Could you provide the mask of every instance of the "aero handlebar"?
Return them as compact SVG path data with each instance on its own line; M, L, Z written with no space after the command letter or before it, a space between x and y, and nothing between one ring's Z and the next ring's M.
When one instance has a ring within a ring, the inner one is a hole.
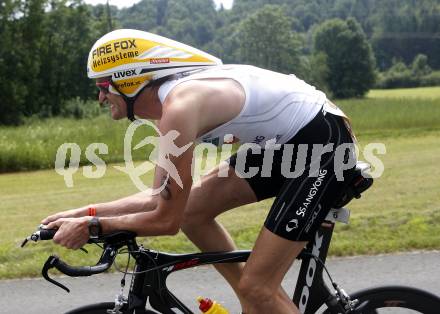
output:
M52 283L69 292L71 291L68 288L56 281L50 278L48 272L51 268L55 268L65 275L72 277L80 277L89 276L97 274L104 272L109 269L112 265L117 254L116 248L107 247L102 255L100 260L97 265L93 266L81 266L79 267L71 266L64 262L57 256L54 255L50 256L44 265L42 271L42 276L48 281Z
M60 283L50 278L48 273L50 269L54 268L66 275L72 277L81 277L95 275L107 271L112 266L115 259L120 248L125 245L128 245L135 248L137 247L135 240L136 234L132 232L123 231L111 234L98 239L90 239L87 243L104 243L104 250L98 263L94 266L71 266L64 262L57 255L51 255L44 264L42 271L42 276L48 281L69 292L71 291ZM45 229L44 226L40 226L37 231L25 239L21 246L23 247L30 239L35 242L43 240L50 240L53 238L57 231L56 229Z

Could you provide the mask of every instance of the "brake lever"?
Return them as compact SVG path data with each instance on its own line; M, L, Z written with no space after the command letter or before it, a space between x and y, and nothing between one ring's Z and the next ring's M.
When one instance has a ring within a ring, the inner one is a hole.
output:
M55 264L59 261L59 258L57 256L51 255L45 263L42 270L42 274L43 278L47 280L49 282L63 289L67 292L70 293L70 289L67 288L67 287L60 283L50 278L48 272L50 269L55 268Z

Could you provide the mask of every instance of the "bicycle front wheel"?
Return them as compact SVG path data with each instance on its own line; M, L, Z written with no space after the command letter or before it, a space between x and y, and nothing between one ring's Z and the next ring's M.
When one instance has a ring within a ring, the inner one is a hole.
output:
M361 291L351 295L352 300L358 299L359 301L355 313L360 314L380 314L385 313L408 314L413 313L434 314L438 314L440 310L440 298L437 296L428 292L414 288L401 286L385 286Z

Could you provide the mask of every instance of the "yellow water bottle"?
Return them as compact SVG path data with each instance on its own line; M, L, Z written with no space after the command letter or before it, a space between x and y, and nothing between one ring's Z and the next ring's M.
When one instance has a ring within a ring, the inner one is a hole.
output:
M229 312L219 303L208 298L197 297L197 301L199 302L199 308L203 314L229 314Z

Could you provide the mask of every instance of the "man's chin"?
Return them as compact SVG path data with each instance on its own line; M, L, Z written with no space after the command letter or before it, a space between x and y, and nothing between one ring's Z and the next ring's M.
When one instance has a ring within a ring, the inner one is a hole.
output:
M126 117L126 115L122 113L122 112L118 110L112 105L110 108L110 114L112 119L114 120L118 120L122 119Z
M120 120L124 118L125 118L125 116L119 113L111 113L111 118L114 120Z

